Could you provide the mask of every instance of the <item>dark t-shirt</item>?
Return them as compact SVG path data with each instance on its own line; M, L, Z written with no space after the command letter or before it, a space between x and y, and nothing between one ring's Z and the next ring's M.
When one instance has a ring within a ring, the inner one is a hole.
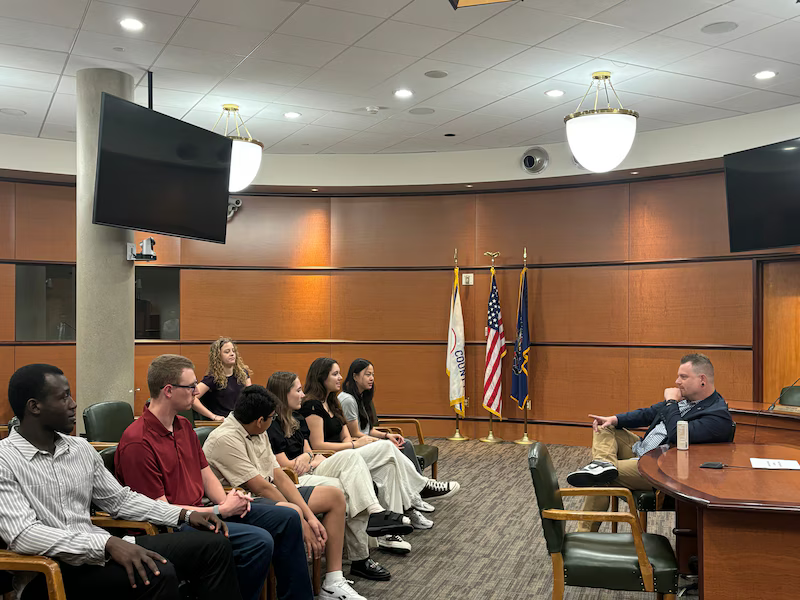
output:
M202 381L209 389L200 399L201 403L212 412L217 415L225 417L233 410L236 402L242 390L245 386L239 383L234 374L229 376L226 388L221 390L218 388L213 376L209 374L203 377Z
M299 425L299 429L294 432L292 436L286 437L283 429L278 419L274 419L268 430L268 434L273 453L276 455L284 452L289 460L292 460L304 452L304 442L310 438L310 432L304 417L297 412L293 412L293 416L298 420Z
M323 425L324 441L327 442L337 443L341 441L341 432L344 425L338 418L329 414L323 406L321 401L315 400L310 400L303 403L299 411L302 416L307 417L310 415L320 416L323 420Z

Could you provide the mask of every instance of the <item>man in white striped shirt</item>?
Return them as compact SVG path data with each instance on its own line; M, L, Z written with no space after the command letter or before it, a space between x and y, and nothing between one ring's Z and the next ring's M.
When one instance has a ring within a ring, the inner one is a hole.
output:
M71 395L69 383L61 370L51 365L33 364L18 369L11 378L8 391L9 403L21 422L0 445L0 536L10 550L23 554L44 555L59 560L67 598L80 600L94 598L179 600L179 581L188 580L197 598L241 600L225 525L213 515L195 512L150 499L121 486L105 467L97 452L85 440L70 435L75 423L76 404ZM126 541L92 525L89 512L91 502L114 517L171 526L188 523L199 529L222 532L218 535L196 531L141 537ZM17 576L13 586L23 599L47 597L44 579L40 576L30 581Z

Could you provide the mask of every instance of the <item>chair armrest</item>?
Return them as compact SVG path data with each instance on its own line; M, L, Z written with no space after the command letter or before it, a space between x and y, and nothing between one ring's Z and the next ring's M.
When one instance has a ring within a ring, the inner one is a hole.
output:
M111 518L110 516L96 515L91 518L93 525L106 529L128 529L141 531L147 535L157 535L159 532L156 526L152 523L140 521L131 521Z
M209 420L195 420L194 424L194 428L202 427L206 426L215 427L219 426L223 421Z
M405 424L414 425L416 429L417 437L420 445L425 444L424 436L422 430L420 422L416 419L406 418L391 418L389 419L379 419L379 425L394 424Z
M89 442L92 447L99 452L100 451L105 449L114 447L118 446L118 442L107 442L93 441Z
M646 554L643 542L641 525L636 515L629 512L579 511L559 509L546 509L541 512L543 518L560 521L601 521L624 522L630 525L645 590L649 592L654 592L654 582L653 569ZM577 488L577 490L590 489L603 489L615 491L619 488ZM602 494L585 494L589 495L604 495Z
M284 466L283 470L286 475L290 478L295 485L299 485L299 480L297 475L295 471L290 468Z
M558 491L562 497L569 496L616 496L624 498L630 507L634 504L632 492L628 488L606 487L592 487L590 488L560 488Z
M387 433L394 433L403 436L403 433L401 428L397 427L377 427L374 429Z
M5 550L0 550L0 570L36 572L41 573L45 575L49 600L66 600L66 596L63 584L62 575L58 563L52 559L42 556L21 555L11 551Z

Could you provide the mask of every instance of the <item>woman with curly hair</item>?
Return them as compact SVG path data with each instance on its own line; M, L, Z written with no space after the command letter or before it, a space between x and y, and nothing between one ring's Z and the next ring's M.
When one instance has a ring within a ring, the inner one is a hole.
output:
M250 370L248 366L244 364L234 341L226 337L221 337L211 344L209 352L209 367L207 373L197 387L197 395L194 399L193 404L194 411L210 420L221 421L234 409L235 403L244 387L251 385Z

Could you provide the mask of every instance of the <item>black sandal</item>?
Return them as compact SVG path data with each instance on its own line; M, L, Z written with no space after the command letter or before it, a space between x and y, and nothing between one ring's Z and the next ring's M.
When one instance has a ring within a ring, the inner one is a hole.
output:
M414 531L413 526L404 522L404 516L387 510L383 512L371 514L369 518L366 533L372 537L378 537L388 535L407 535Z

